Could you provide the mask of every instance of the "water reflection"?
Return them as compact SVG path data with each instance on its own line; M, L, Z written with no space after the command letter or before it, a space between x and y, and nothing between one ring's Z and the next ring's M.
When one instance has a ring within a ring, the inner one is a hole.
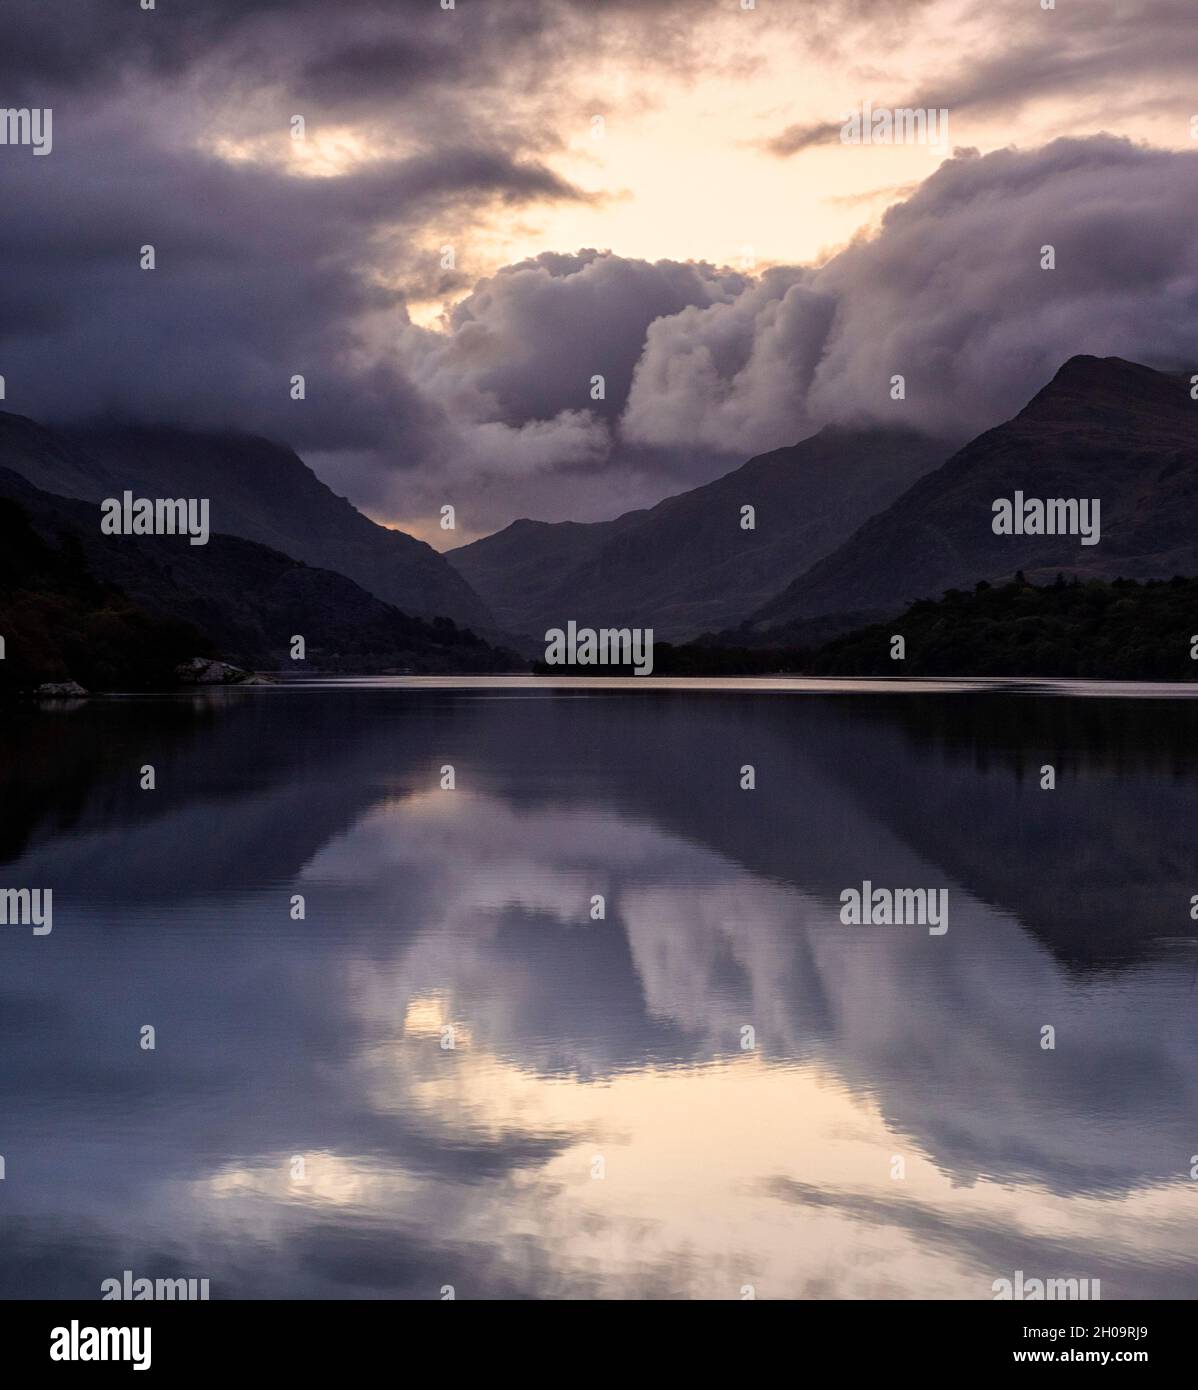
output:
M7 1161L0 1294L91 1296L114 1274L210 1277L214 1296L498 1296L706 1296L989 1297L994 1278L1027 1275L1101 1278L1103 1296L1176 1297L1198 1293L1193 1154L1198 1097L1191 893L1195 704L954 694L803 697L643 690L526 690L458 689L222 692L199 700L94 702L63 716L20 715L0 735L2 883L54 887L52 936L0 927L0 1149ZM862 881L949 889L950 931L841 926L838 893ZM137 787L142 764L156 765L157 791ZM1057 790L1039 790L1042 764L1057 767ZM137 1046L144 1023L158 1029L154 1053ZM757 768L757 791L739 790L743 764ZM292 894L305 896L306 920L290 919ZM593 894L605 896L606 920L590 920ZM1042 1025L1056 1028L1056 1050L1040 1049ZM443 765L455 766L456 790L440 790Z

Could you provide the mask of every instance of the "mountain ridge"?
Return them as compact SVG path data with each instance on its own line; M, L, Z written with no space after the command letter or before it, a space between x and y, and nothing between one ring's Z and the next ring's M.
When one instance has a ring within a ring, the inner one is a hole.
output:
M934 468L952 448L949 443L903 427L862 429L828 426L796 444L755 456L727 474L643 509L598 523L517 521L491 536L445 554L482 594L506 629L539 639L545 629L571 619L591 625L652 627L659 640L683 639L739 618L778 591L780 575L796 575L850 535L860 521L898 496L912 481ZM744 506L755 508L753 530L741 526Z
M22 665L31 669L30 653L57 666L43 679L80 678L82 670L69 670L72 651L93 670L108 673L90 680L135 679L138 671L163 673L176 659L217 654L237 664L262 669L371 672L401 669L478 672L515 668L514 658L443 616L429 621L402 613L339 572L321 569L244 538L212 533L206 545L193 547L181 536L104 536L99 529L99 508L93 503L46 493L14 471L0 467L0 550L36 554L43 579L13 571L0 586L0 628L8 646L0 677L7 688ZM172 663L130 651L126 631L142 629L151 645L170 640ZM295 634L305 637L306 661L293 664L289 651ZM72 632L66 647L56 636L55 627L65 619ZM184 628L202 639L188 648L178 638ZM106 651L106 633L115 634L115 650Z
M804 572L720 640L802 641L807 625L851 613L855 619L886 616L915 601L982 580L1002 582L1022 570L1031 578L1053 577L1161 579L1198 572L1198 406L1190 400L1188 378L1121 359L1079 355L1069 359L1014 417L982 433L866 522L838 548ZM995 535L992 528L994 500L1012 497L1017 489L1029 497L1099 497L1102 532L1098 545L1082 546L1078 536Z
M127 490L147 497L207 497L211 499L213 529L267 546L313 566L343 573L380 599L415 617L447 616L464 625L493 630L494 618L463 577L426 543L397 530L379 526L330 489L289 446L245 433L103 423L52 428L22 416L0 411L0 465L11 469L45 492L96 502Z

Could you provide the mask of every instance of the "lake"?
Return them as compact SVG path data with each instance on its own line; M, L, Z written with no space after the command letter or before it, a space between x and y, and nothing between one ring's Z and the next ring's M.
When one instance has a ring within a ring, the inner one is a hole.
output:
M1004 1278L1099 1279L1102 1299L1198 1297L1198 938L1189 903L1198 890L1198 702L1176 689L1006 683L559 681L495 679L327 681L6 710L0 736L0 887L53 890L53 931L0 926L0 1296L98 1298L106 1278L208 1278L212 1297L992 1298ZM864 886L945 893L945 931L910 922L846 925L842 894Z

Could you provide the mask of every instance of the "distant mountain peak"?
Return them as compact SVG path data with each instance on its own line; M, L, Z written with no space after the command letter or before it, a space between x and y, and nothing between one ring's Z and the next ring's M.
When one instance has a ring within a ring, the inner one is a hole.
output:
M759 606L791 578L845 540L860 523L895 500L914 480L935 468L949 452L942 443L906 428L835 424L788 446L755 456L733 471L648 507L597 523L516 521L498 533L445 553L490 605L506 631L526 635L542 632L571 618L598 626L651 626L659 640L675 640L717 628Z
M1133 375L1141 378L1157 375L1152 369L1119 356L1100 357L1090 354L1075 354L1066 360L1055 375L1051 384L1065 380L1076 379L1101 380L1119 376Z
M1138 402L1155 409L1165 408L1188 409L1190 404L1183 378L1116 356L1099 357L1080 353L1068 359L1050 380L1026 405L1019 415L1040 417L1046 414L1072 417L1080 410L1091 412L1113 405L1127 410Z
M973 440L756 611L749 621L757 633L798 628L811 620L854 617L895 615L916 599L936 599L949 588L971 588L978 580L998 581L1015 573L1146 579L1198 574L1198 408L1190 398L1188 374L1170 374L1122 358L1081 355L1070 358L1018 415ZM994 501L1025 491L1031 497L1095 499L1101 503L1101 543L1086 547L1075 531L1002 535L992 529Z

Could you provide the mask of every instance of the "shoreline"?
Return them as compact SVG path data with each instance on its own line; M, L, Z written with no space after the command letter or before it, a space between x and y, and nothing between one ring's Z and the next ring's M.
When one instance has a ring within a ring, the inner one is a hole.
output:
M1171 682L1068 677L905 677L771 676L547 676L518 673L477 674L343 675L338 674L293 676L274 672L259 673L272 679L217 685L182 686L169 689L93 692L71 697L39 697L33 694L11 696L11 700L56 708L76 706L88 700L192 698L243 693L311 693L335 690L457 690L615 692L693 691L710 693L815 694L995 694L1073 698L1180 699L1198 698L1198 682Z

